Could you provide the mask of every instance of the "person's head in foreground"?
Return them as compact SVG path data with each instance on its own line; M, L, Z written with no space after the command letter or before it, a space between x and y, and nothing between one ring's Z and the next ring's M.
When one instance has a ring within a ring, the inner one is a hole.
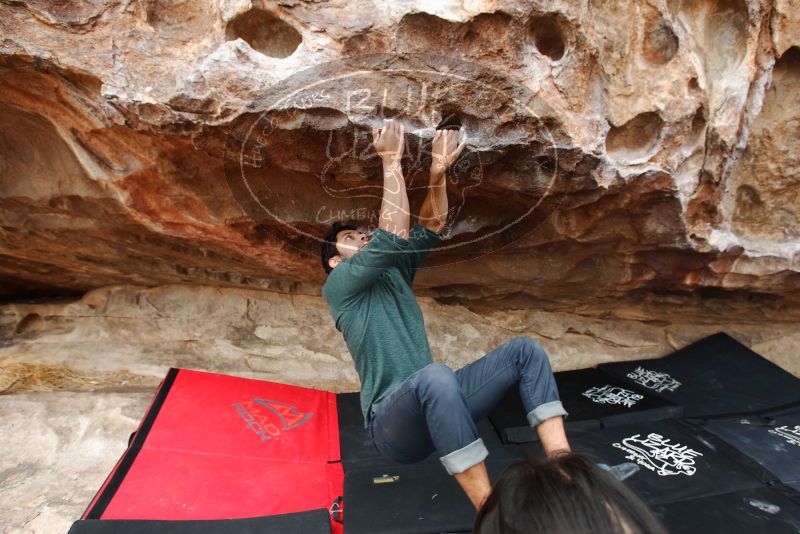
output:
M594 461L581 454L568 453L548 459L529 459L512 464L503 472L476 517L473 534L579 534L597 533L632 534L667 534L667 531L640 498L613 476L597 467Z
M322 265L328 275L337 264L355 255L369 240L369 235L359 230L359 227L354 223L343 223L336 221L329 232L326 236L322 248L321 255Z

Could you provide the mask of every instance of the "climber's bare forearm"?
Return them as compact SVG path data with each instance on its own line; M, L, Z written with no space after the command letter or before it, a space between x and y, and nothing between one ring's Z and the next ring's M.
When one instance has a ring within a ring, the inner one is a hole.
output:
M382 201L379 220L379 228L395 234L404 239L409 239L410 213L405 181L399 159L388 157L383 160L384 181Z
M437 233L441 232L446 223L448 210L448 203L445 177L444 172L431 171L429 187L427 193L419 212L419 224Z

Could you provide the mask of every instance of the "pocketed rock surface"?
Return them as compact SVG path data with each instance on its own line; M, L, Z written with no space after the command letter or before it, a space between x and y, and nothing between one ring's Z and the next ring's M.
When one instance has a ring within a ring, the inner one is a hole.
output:
M432 295L460 302L487 300L498 306L538 307L542 299L574 302L645 291L689 291L707 287L784 295L800 289L800 175L798 171L800 99L800 10L795 0L760 1L470 2L444 5L427 2L282 2L277 9L252 0L126 2L96 0L64 3L33 1L0 3L0 171L0 296L70 295L111 284L195 283L317 294L325 276L319 262L320 240L334 219L353 219L366 226L377 226L381 192L381 164L371 145L371 130L386 116L402 121L406 129L405 176L414 215L423 200L434 127L463 124L469 137L466 149L448 176L449 211L445 242L430 254L431 271L418 281Z

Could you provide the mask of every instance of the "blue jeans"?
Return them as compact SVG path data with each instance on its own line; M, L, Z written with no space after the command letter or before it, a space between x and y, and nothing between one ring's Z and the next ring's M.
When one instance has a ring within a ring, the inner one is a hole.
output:
M534 427L549 418L568 415L562 405L547 354L537 341L527 336L519 336L501 345L476 361L456 371L441 363L432 363L412 374L391 393L373 406L369 431L377 449L384 456L401 463L413 463L423 460L436 450L440 456L440 460L449 474L459 473L483 461L489 453L478 434L475 423L487 416L503 397L511 386L518 383L528 423Z

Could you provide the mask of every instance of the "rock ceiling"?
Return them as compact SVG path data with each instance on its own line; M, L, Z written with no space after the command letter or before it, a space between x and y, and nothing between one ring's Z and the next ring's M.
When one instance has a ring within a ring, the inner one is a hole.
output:
M320 239L334 219L352 219L375 227L381 194L381 164L371 147L371 129L390 116L406 124L405 174L414 215L424 195L431 138L437 125L464 125L469 135L468 147L447 178L451 209L447 237L416 278L422 293L449 302L479 301L498 306L608 298L644 291L737 291L796 296L800 281L800 2L701 1L473 2L434 8L431 2L167 1L84 0L79 2L0 1L0 225L0 299L75 293L111 284L209 284L317 294L325 276L319 261Z

